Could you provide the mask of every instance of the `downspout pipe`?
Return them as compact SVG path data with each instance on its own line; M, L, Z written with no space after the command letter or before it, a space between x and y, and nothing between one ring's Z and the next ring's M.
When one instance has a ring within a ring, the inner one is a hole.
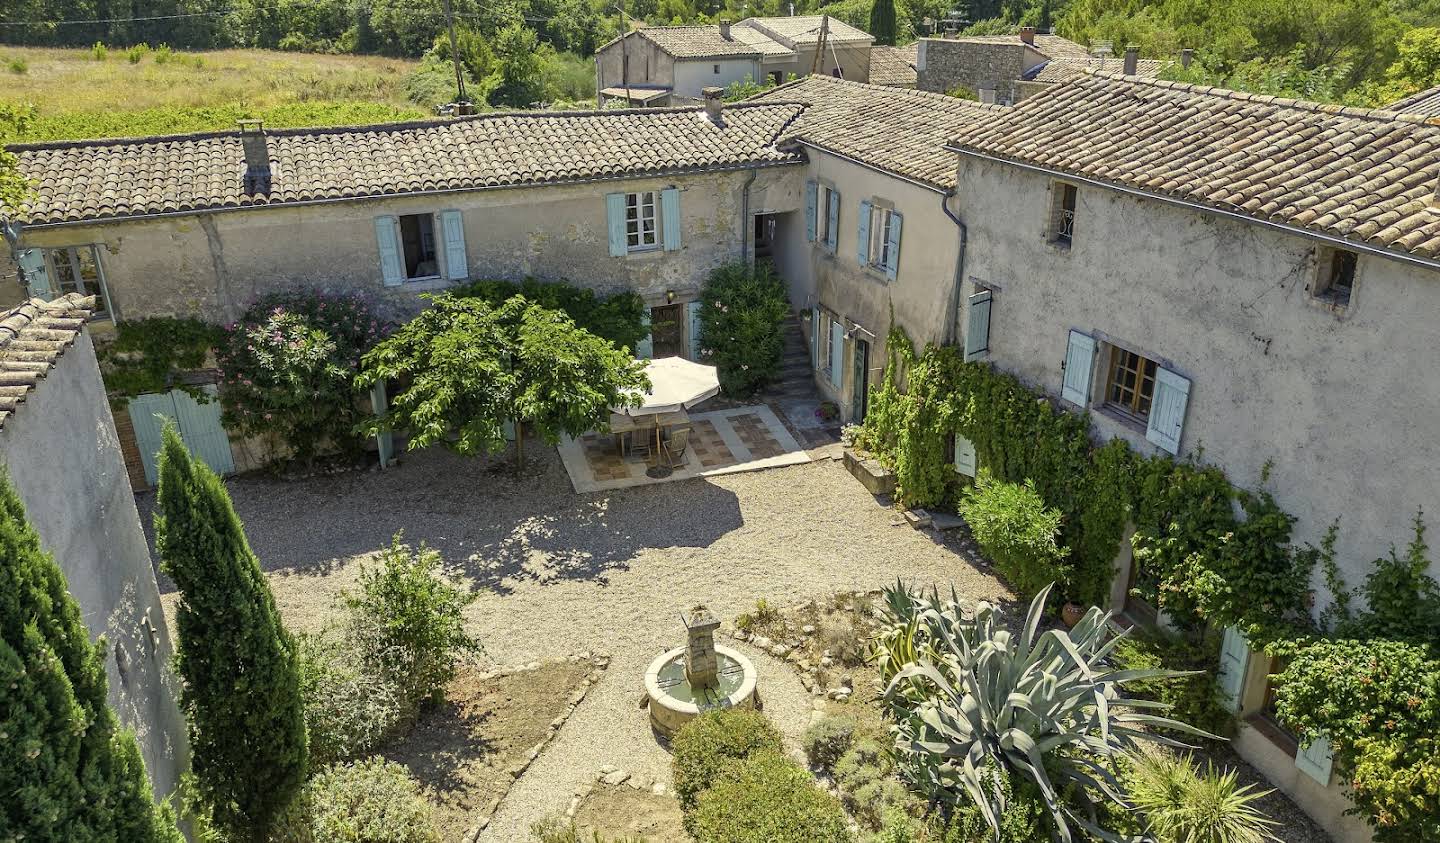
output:
M968 229L964 221L949 208L949 200L956 195L956 190L952 189L941 195L941 204L943 212L956 224L959 235L959 243L945 330L945 344L952 345L958 340L957 331L965 259L968 240Z
M742 238L742 251L741 260L748 263L752 261L752 251L753 225L750 216L750 195L751 188L758 175L758 170L751 168L742 188L741 203L741 217L740 221Z

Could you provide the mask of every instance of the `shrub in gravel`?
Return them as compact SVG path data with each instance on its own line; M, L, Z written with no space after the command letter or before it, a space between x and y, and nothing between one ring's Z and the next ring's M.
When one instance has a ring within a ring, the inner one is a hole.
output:
M869 738L856 741L835 763L833 771L836 782L840 787L845 805L864 826L874 829L879 828L887 811L893 808L903 808L917 800L895 776L893 762L882 744Z
M855 737L856 724L852 719L844 717L825 717L810 725L802 736L802 746L811 765L831 773L836 762L850 749Z
M403 706L400 689L386 675L361 669L363 661L350 647L314 636L302 635L297 638L298 663L310 758L314 766L350 760L366 754L391 733L402 720Z
M847 818L838 800L818 787L810 773L777 751L763 751L752 755L744 761L732 762L710 788L699 795L694 810L686 816L687 827L698 843L819 843L851 841Z
M548 818L532 825L531 829L532 839L538 843L646 843L644 838L626 836L616 837L605 837L597 830L592 830L590 835L582 834L573 821L564 821L554 818Z
M403 765L373 757L351 764L330 765L310 779L280 822L273 839L280 843L439 843L441 837L434 826L429 805L421 798L417 784Z
M1005 482L993 477L987 470L982 470L974 488L965 494L958 508L981 548L995 563L996 569L1023 594L1031 597L1052 582L1069 582L1070 568L1066 561L1069 551L1057 543L1062 518L1060 510L1046 507L1033 482L1029 480L1022 484Z
M672 760L675 790L683 809L687 811L693 808L700 793L709 788L729 763L743 760L756 752L764 750L781 751L782 746L780 734L761 713L747 709L722 709L705 713L680 729L672 742Z

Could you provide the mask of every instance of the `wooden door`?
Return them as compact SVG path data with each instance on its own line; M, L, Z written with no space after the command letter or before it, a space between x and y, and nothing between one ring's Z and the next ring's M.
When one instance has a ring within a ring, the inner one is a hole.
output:
M654 307L651 312L651 333L653 354L655 358L682 356L684 351L683 335L684 304L674 304Z

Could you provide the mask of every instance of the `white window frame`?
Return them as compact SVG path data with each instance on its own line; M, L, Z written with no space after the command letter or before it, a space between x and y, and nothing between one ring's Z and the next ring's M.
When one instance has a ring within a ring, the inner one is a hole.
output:
M828 250L828 246L830 230L829 225L829 212L830 196L835 192L831 186L823 183L817 183L816 200L816 235L813 243L823 249Z
M113 313L101 255L101 247L97 244L81 244L67 247L44 248L42 252L52 292L56 298L75 292L88 296L81 279L79 256L82 251L89 250L95 268L100 294L98 298L103 309L92 313L91 321L113 320ZM75 283L71 285L63 284L58 269L62 256L68 265Z
M395 235L403 276L403 283L413 283L439 280L444 277L442 238L438 234L443 224L438 213L396 214L395 219ZM404 234L403 221L406 217L430 218L430 248L434 256L435 273L410 276L406 267L408 263Z
M625 194L626 249L628 253L651 251L661 249L660 226L660 198L659 191L642 191Z
M876 204L872 201L870 212L871 217L869 229L870 245L867 258L871 267L884 271L889 267L889 234L894 212L892 208Z

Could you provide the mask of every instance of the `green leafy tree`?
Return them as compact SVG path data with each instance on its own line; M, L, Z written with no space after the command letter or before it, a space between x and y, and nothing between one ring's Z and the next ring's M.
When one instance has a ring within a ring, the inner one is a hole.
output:
M477 298L446 295L431 297L431 305L365 356L359 382L366 387L381 380L407 384L391 401L390 412L368 423L369 431L406 430L411 449L442 443L461 454L501 451L505 447L507 422L515 428L517 472L523 467L523 441L527 425L549 444L556 444L562 434L574 436L607 425L611 407L625 405L649 385L641 364L606 340L580 328L565 314L537 306L518 294L496 308Z
M20 174L18 158L3 147L21 136L29 127L34 115L34 109L30 106L0 102L0 220L18 211L30 192L29 182Z
M122 729L108 705L103 643L92 643L62 571L41 544L7 475L0 473L0 612L0 684L5 690L0 712L0 805L0 841L119 841L183 843L169 812L156 807L134 735Z
M538 100L543 93L541 79L542 61L539 42L535 32L516 22L499 31L490 43L496 59L496 72L500 78L498 84L491 93L491 104L515 107L525 107Z
M181 706L187 716L198 789L219 827L237 839L264 841L275 817L285 808L304 780L307 764L304 716L294 643L280 621L273 597L220 479L203 463L192 458L172 424L163 433L155 518L156 544L162 570L175 581L181 596L176 615L178 636L177 670L182 679Z
M874 37L875 45L895 45L898 37L895 0L874 0L870 13L869 30Z

